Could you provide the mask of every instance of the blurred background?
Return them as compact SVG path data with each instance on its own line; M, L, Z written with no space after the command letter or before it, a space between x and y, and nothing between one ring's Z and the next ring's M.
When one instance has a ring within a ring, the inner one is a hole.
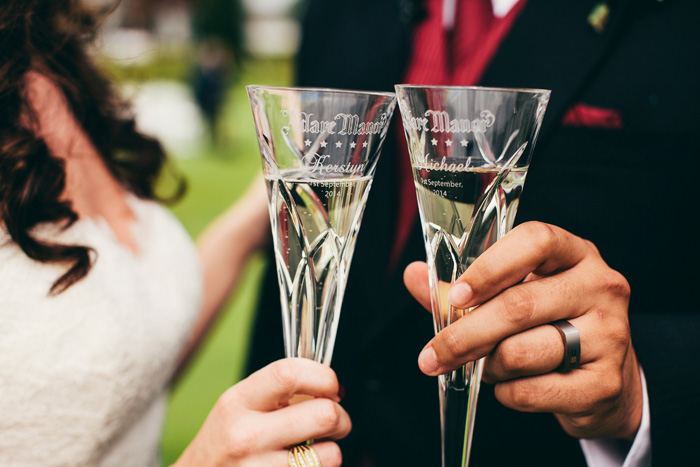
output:
M175 166L188 180L188 192L184 199L172 208L194 238L220 213L240 196L254 176L261 172L261 163L245 86L249 84L291 85L293 62L299 41L299 17L303 9L303 0L122 0L82 0L92 8L112 10L103 23L94 51L97 61L127 98L131 99L139 129L159 138L164 144ZM252 259L240 284L207 340L171 394L169 412L161 453L166 466L174 462L196 433L219 396L242 376L252 315L256 305L264 260L260 256Z

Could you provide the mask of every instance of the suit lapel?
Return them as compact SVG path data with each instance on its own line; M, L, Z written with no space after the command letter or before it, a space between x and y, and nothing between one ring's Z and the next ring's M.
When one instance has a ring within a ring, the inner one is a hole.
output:
M541 131L540 139L546 139L549 132L559 122L570 105L575 102L581 89L610 50L610 45L617 36L630 0L612 0L605 2L594 0L579 0L567 2L565 9L560 0L529 0L483 76L480 84L486 86L552 89L552 94ZM599 15L598 21L589 18L597 6L599 14L608 8L608 14ZM591 23L605 24L602 31L596 32Z

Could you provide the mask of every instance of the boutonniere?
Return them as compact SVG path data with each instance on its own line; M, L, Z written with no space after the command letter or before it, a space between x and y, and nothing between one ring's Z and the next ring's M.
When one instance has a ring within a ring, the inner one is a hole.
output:
M600 2L595 5L589 14L587 20L595 32L599 33L603 32L607 23L609 19L610 13L610 8L606 2Z

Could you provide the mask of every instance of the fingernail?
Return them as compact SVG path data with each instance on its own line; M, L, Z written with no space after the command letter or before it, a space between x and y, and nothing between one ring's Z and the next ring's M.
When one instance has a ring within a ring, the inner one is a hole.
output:
M461 308L466 307L469 302L472 298L473 294L471 287L467 284L463 282L459 282L452 286L448 293L448 299L451 304L456 307Z
M419 366L424 373L429 374L434 374L438 370L439 366L436 353L433 348L430 346L423 349L419 356L418 361Z

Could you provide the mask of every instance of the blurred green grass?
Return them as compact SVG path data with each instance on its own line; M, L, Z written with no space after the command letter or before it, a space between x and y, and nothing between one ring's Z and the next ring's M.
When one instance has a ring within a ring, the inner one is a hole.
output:
M242 194L254 176L260 172L261 164L251 113L245 88L246 84L287 85L291 82L292 62L284 59L266 60L248 60L235 83L231 86L218 128L221 138L216 146L203 149L200 154L184 159L175 160L174 165L188 180L188 192L184 199L172 208L194 239L213 220ZM259 254L250 261L240 283L205 341L185 372L175 386L170 396L168 416L161 448L164 465L171 465L194 437L219 396L242 377L248 345L248 336L259 292L259 281L265 265L264 259Z

